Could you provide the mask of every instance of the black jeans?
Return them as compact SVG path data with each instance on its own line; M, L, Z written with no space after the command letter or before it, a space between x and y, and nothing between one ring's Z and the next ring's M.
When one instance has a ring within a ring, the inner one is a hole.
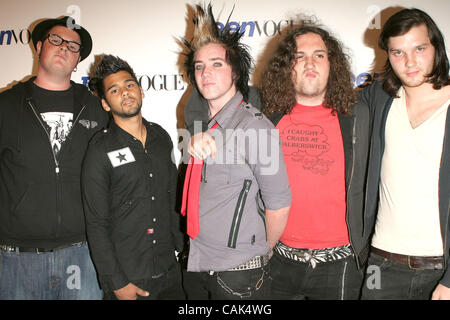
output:
M371 253L369 258L367 271L362 291L362 299L367 300L379 299L412 300L426 300L430 299L432 294L444 272L442 269L436 270L412 269L406 265L397 263L373 253Z
M269 265L261 268L239 271L234 271L214 272L212 275L207 272L191 272L183 271L184 279L183 284L189 300L262 300L269 298L271 279L269 275Z
M345 299L354 300L359 298L361 288L363 280L363 270L358 270L354 256L335 261L319 263L314 268L308 263L294 261L286 258L275 252L271 260L272 282L271 299L296 300L343 300Z
M174 268L171 269L167 272L159 276L149 279L134 281L132 283L141 289L149 292L149 296L146 297L137 295L137 300L182 300L186 299L182 286L181 273L180 267L177 263ZM106 290L104 300L118 300L114 293Z

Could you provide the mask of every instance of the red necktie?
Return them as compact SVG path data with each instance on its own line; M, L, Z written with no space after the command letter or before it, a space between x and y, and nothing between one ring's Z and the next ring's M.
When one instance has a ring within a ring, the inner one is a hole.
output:
M192 239L196 238L199 232L199 196L201 181L202 170L204 161L191 157L187 167L183 190L181 213L184 217L187 213L187 233ZM208 130L211 132L218 126L217 122ZM238 107L242 104L243 100L239 103Z
M185 179L183 189L183 195L182 202L181 213L184 217L187 212L187 234L193 239L195 239L199 232L199 196L201 181L202 171L204 160L197 159L191 156L187 167ZM218 125L217 121L208 132L212 132Z

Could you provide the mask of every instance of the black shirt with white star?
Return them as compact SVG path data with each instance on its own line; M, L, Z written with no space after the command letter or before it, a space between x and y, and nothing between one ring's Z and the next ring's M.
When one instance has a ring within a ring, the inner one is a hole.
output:
M109 129L98 133L90 143L83 166L82 180L87 232L92 257L98 272L101 285L104 290L116 290L128 284L163 274L176 265L175 250L182 251L183 235L180 230L179 214L175 210L175 197L177 178L177 169L172 160L172 142L166 131L157 124L147 122L143 119L147 132L145 149L140 141L113 123Z

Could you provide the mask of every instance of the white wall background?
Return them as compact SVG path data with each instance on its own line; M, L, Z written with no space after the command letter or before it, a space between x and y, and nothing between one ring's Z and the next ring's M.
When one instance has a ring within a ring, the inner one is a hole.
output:
M105 53L117 55L128 61L142 81L145 94L143 113L146 119L160 124L169 132L175 145L177 144L177 127L183 127L183 112L187 96L185 92L189 85L182 80L179 65L181 49L175 39L184 36L192 29L189 6L198 2L177 0L97 0L0 0L0 62L0 91L10 87L17 81L26 79L36 71L35 51L27 35L27 29L31 31L41 18L54 18L64 15L70 15L91 33L93 40L92 54L78 66L78 71L73 73L72 80L81 83L86 79L97 56ZM234 11L230 20L237 23L254 22L253 36L250 29L246 29L243 41L250 46L257 67L254 73L255 83L267 54L267 47L274 43L277 33L274 27L278 25L285 26L288 20L295 19L299 14L314 15L335 35L340 39L349 50L355 77L366 72L380 71L386 56L373 48L382 25L393 12L392 7L416 7L425 11L435 20L445 37L449 56L450 22L450 0L398 0L394 1L382 0L337 1L333 0L308 1L296 0L237 0L231 1L211 0L218 22L225 22L234 5ZM178 162L181 153L176 152L175 156Z

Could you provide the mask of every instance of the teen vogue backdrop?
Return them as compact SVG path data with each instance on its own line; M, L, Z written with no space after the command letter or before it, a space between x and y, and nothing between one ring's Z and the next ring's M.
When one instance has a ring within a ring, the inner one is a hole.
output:
M193 5L198 2L178 0L130 0L126 2L117 0L102 0L93 2L89 0L0 0L0 91L10 88L16 81L23 80L36 73L37 67L30 35L35 25L43 18L55 18L68 14L89 31L93 39L93 49L89 57L82 62L72 76L73 81L86 84L93 65L103 53L116 55L127 61L134 68L145 94L143 114L146 119L162 125L170 134L175 146L175 159L177 164L181 156L178 129L184 127L184 109L188 96L189 85L185 80L181 67L184 58L179 54L182 50L176 40L183 37L191 38ZM244 31L243 42L250 46L256 65L251 81L257 86L262 69L279 37L280 31L301 15L314 16L345 44L351 59L356 86L363 86L373 80L381 70L387 56L377 48L377 40L382 24L394 13L403 7L416 7L425 11L434 19L444 35L448 49L450 45L450 0L426 0L342 0L338 2L331 0L312 1L298 0L236 0L232 1L212 0L214 14L222 27L235 7L229 22L233 28L241 27Z

